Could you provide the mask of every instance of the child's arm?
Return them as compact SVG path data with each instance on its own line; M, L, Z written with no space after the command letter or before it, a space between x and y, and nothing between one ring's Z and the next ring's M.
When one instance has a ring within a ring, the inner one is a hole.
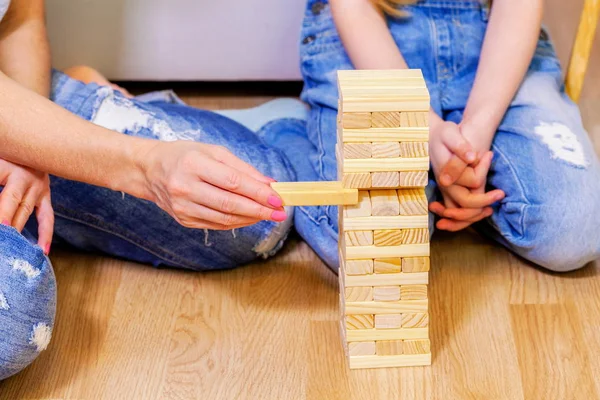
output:
M496 131L510 104L523 80L534 53L540 32L543 7L543 0L495 0L493 5L474 84L468 100L461 126L462 133L480 152L489 150Z

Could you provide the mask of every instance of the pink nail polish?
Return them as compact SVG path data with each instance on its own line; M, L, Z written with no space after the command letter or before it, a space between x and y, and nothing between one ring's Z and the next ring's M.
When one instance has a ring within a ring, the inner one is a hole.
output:
M44 253L45 255L49 255L50 249L50 244L46 244L44 247Z
M279 209L283 204L282 200L279 197L272 195L268 197L268 204Z
M274 211L271 216L272 219L277 222L281 222L286 220L287 218L287 214L283 211Z
M7 220L3 220L2 223L4 225L8 225L6 226L10 225L9 221Z
M271 182L276 182L278 181L270 177L267 177L267 179Z

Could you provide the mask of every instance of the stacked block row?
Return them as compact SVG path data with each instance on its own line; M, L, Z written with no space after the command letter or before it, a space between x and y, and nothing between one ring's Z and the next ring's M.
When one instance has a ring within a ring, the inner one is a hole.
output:
M429 165L428 140L428 119L429 97L420 71L406 70L402 71L339 71L338 78L340 93L337 152L339 177L344 187L359 189L357 204L341 208L339 248L340 256L340 306L343 314L341 327L351 368L366 368L428 365L431 361L429 334L428 293L429 249L428 206L424 188L427 184Z

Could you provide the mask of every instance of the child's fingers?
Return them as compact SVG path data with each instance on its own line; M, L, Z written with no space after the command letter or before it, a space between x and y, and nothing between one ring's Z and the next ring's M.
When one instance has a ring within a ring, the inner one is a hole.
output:
M442 217L443 217L446 210L446 207L440 202L432 202L429 206L429 210L434 213Z
M467 187L473 189L479 188L484 186L487 180L487 176L489 172L493 155L492 151L487 151L482 157L478 164L473 168L467 168L456 182L456 184Z
M442 139L443 144L454 154L461 159L464 163L469 164L475 163L477 160L477 154L472 146L461 133L459 128L455 124L450 128L445 129Z
M444 187L452 185L460 178L467 168L467 164L465 162L455 155L453 155L451 159L443 166L439 174L439 184Z
M440 219L436 224L436 228L440 230L444 230L454 232L459 231L466 228L472 224L472 222L457 221L446 219Z
M446 188L448 195L463 208L482 208L487 207L496 202L504 198L505 195L503 191L498 189L483 193L476 193L462 186L454 185L450 187Z
M493 209L490 207L486 207L482 209L478 208L473 209L467 208L461 208L447 209L443 214L444 218L458 221L471 222L476 222L493 214Z

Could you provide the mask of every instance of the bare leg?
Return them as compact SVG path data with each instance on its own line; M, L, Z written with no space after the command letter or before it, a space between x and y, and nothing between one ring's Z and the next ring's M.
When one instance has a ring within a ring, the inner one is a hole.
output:
M95 83L102 86L109 86L125 95L125 96L130 98L133 97L127 90L117 85L112 83L98 71L88 66L75 66L64 69L63 72L67 75L74 79L78 80L87 84L91 83Z

